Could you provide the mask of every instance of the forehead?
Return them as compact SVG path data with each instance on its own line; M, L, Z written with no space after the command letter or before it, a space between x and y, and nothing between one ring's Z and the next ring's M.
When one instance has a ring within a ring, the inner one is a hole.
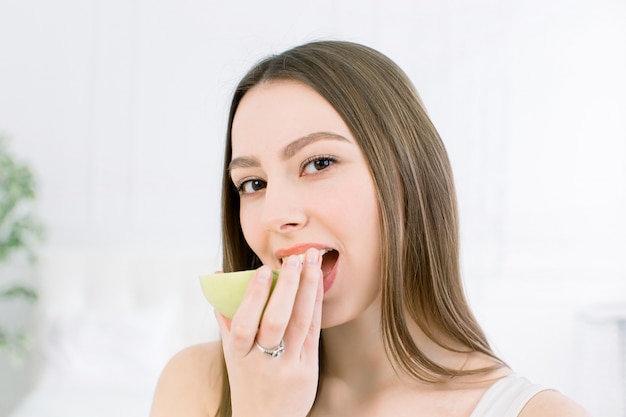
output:
M261 144L285 144L297 138L321 131L330 132L352 139L349 129L341 117L327 100L309 86L301 82L288 80L280 80L258 84L246 93L239 104L233 120L232 131L232 139L233 155L240 154Z

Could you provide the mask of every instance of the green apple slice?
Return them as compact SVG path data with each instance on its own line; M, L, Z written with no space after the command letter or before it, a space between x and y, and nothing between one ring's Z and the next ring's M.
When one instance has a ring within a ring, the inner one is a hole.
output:
M225 316L232 319L242 300L248 284L257 270L246 270L236 272L211 274L200 276L200 281L203 292L206 298L213 307L219 312ZM278 271L273 271L273 281L271 285L270 294L274 288L278 275Z

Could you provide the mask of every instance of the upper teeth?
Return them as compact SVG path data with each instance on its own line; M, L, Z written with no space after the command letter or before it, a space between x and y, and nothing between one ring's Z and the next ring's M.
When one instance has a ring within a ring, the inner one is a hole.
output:
M321 249L320 251L320 255L322 256L332 250L333 249ZM305 254L300 254L296 256L298 256L300 263L302 263L304 262ZM287 261L288 256L284 257L283 256L282 261L283 263Z

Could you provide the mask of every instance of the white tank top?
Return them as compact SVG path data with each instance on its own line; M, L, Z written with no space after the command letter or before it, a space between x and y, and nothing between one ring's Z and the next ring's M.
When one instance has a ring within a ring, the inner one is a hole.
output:
M499 380L495 383L487 390L470 416L471 417L517 417L523 408L533 396L542 391L548 390L548 388L538 385L533 384L525 378L515 374L511 374Z

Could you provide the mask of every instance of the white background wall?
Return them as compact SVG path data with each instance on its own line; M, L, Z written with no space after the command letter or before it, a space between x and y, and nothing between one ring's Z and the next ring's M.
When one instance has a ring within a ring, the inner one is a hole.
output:
M336 38L358 41L377 48L398 62L414 81L449 150L455 172L461 208L464 271L470 300L499 353L514 367L535 380L558 387L595 410L620 400L605 381L616 376L618 364L606 352L612 349L581 314L596 305L626 302L626 76L626 2L618 0L536 0L522 1L400 0L322 1L302 3L275 0L263 2L108 0L0 0L0 128L13 136L12 149L35 168L40 182L40 213L49 231L44 253L90 252L193 256L204 261L208 271L218 268L219 173L229 95L240 77L251 64L266 55L309 40Z

